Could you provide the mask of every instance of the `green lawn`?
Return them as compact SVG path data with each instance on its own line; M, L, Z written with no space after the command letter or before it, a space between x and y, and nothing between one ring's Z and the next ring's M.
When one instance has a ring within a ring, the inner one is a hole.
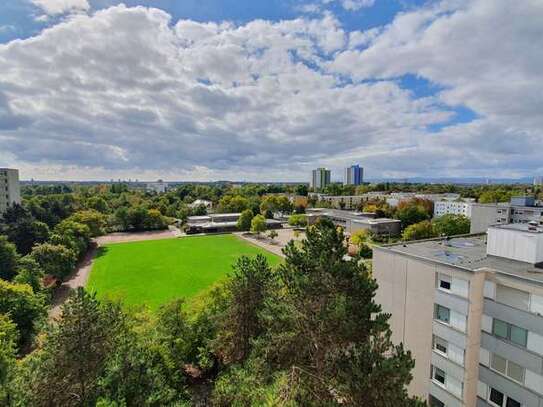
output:
M265 255L272 266L280 263L280 258L233 235L216 235L214 236L188 237L173 239L112 244L103 247L97 256L87 286L91 291L95 291L99 298L121 299L127 306L145 304L154 309L172 299L182 297L188 299L200 293L232 271L232 266L240 255L254 256L260 253Z

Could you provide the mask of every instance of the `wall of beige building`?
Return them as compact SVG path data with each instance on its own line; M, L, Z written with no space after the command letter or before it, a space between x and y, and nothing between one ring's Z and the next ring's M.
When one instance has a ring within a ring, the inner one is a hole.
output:
M464 371L461 378L463 385L462 399L458 401L458 405L475 406L477 398L479 355L481 336L481 319L483 311L483 291L485 276L484 272L475 273L419 260L384 249L378 249L374 251L373 266L373 273L379 285L375 300L382 305L383 311L391 314L390 324L393 342L397 344L401 342L412 354L415 360L415 367L413 371L413 380L408 389L410 394L427 399L431 389L430 371L432 362L436 357L432 349L432 341L435 325L440 323L434 321L434 304L436 304L436 274L441 273L470 282L467 301L469 305L466 324L465 339Z

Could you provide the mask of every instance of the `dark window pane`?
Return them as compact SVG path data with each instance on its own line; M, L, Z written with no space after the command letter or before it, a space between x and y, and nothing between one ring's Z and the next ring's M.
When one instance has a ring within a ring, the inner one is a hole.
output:
M509 397L508 397L506 405L506 407L521 407L521 404L517 401Z
M440 280L440 287L447 290L450 290L451 286L451 283L448 281Z
M493 322L493 333L497 336L504 338L508 338L508 328L507 323L504 322L500 320L494 319Z
M504 394L500 392L493 388L491 388L489 400L498 405L499 406L503 406L504 398Z

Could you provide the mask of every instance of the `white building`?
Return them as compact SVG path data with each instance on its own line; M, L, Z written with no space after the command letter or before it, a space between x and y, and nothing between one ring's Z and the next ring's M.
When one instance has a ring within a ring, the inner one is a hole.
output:
M168 183L167 183L162 180L158 180L157 182L147 183L146 186L146 191L149 192L162 193L166 192L166 191L168 187Z
M471 213L472 203L475 201L472 199L468 199L459 201L455 200L443 200L434 202L434 217L436 218L447 214L462 215L471 218Z
M21 204L19 177L19 171L16 169L0 168L0 215L2 215L8 207L14 204Z
M198 207L203 206L208 210L212 209L213 204L211 201L202 199L198 199L189 204L188 206L193 209Z

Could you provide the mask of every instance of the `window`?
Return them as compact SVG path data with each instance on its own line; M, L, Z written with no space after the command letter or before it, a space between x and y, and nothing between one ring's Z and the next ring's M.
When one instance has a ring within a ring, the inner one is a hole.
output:
M492 354L491 365L492 369L493 369L505 375L506 374L507 366L507 360L495 354Z
M439 337L435 336L433 336L433 348L438 352L444 355L447 355L448 343L444 340Z
M435 397L431 395L429 397L429 406L432 407L445 407L445 404Z
M507 376L516 381L522 383L524 383L524 377L525 369L521 366L513 362L509 361L507 361Z
M493 403L498 406L502 407L503 406L505 397L503 393L500 392L493 388L490 389L489 401Z
M521 403L499 391L491 387L489 395L488 400L490 404L498 407L522 407Z
M432 368L432 379L443 385L445 385L446 379L445 377L446 375L444 371L434 366Z
M450 322L450 310L447 308L437 304L435 306L435 319L436 319L447 324L451 323Z
M492 354L490 364L490 368L517 382L524 384L525 368L513 362L495 354Z
M505 339L525 348L527 344L527 330L494 318L493 323L493 334L501 338Z
M443 274L438 274L438 287L441 289L445 290L450 291L451 287L451 277Z

